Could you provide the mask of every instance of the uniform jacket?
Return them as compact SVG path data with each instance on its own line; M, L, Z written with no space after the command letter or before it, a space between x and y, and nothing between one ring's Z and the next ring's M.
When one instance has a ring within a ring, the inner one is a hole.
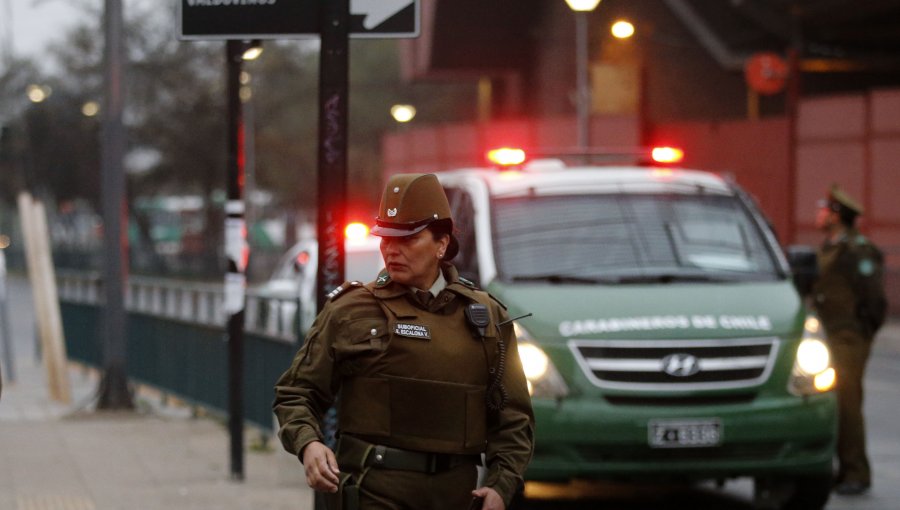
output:
M509 318L503 306L459 276L453 265L443 263L442 270L448 286L426 307L418 302L406 286L391 282L386 272L367 285L355 281L342 285L332 296L313 325L292 364L276 384L274 410L281 426L279 436L286 450L298 456L309 442L324 439L319 423L340 392L338 429L374 443L418 451L461 454L486 453L487 473L485 485L494 488L508 504L519 486L533 450L533 412L511 324L495 327ZM506 363L502 381L509 399L501 411L486 410L485 392L498 365L500 339L506 344ZM482 340L467 323L463 310L472 302L488 305L491 321Z
M827 240L820 248L817 255L819 275L813 287L813 297L815 307L826 331L832 333L843 330L852 330L870 338L883 322L886 309L886 304L882 279L883 271L883 258L881 252L866 238L855 229L850 228L836 240Z

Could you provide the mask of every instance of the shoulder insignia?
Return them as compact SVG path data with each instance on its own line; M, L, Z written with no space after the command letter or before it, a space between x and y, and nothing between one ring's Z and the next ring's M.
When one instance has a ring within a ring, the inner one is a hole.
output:
M377 277L375 281L375 288L381 288L386 286L392 281L386 269L381 271Z
M477 287L474 282L462 277L458 277L458 281L465 286L473 289L477 289Z
M351 281L344 283L333 290L326 296L327 299L332 301L344 294L348 290L355 288L361 287L364 285L358 281Z

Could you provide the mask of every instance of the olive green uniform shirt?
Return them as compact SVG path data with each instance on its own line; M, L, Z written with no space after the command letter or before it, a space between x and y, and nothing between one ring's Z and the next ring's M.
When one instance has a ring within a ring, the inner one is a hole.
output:
M279 436L286 450L298 456L309 442L323 440L320 422L342 388L351 388L362 380L365 385L381 376L394 377L399 373L409 378L410 372L430 381L487 385L491 379L487 367L497 367L497 336L506 344L506 361L502 382L508 396L505 407L498 411L485 411L484 440L481 444L452 447L446 442L435 442L432 448L410 448L409 443L397 444L391 436L365 438L387 446L443 453L485 453L487 474L484 485L495 489L508 505L523 482L523 474L532 456L534 417L511 323L497 329L493 326L509 319L503 306L459 276L451 264L442 264L442 271L448 285L427 306L428 314L421 314L418 321L435 334L448 331L454 333L453 341L461 342L460 349L479 356L466 365L448 363L439 355L410 359L408 350L389 344L402 339L383 332L389 325L383 306L408 307L415 299L409 289L390 280L384 271L375 282L363 286L358 282L345 283L331 298L315 321L291 366L276 383L274 409L280 424ZM482 348L465 319L464 312L467 305L476 302L489 305L493 331L487 333L495 339L490 350ZM358 413L345 413L337 425L340 431L362 426L372 417L371 408ZM446 403L440 413L467 415L468 400L459 410ZM406 421L414 420L418 409L405 409L403 413ZM342 410L355 404L342 397ZM435 347L425 343L415 347ZM405 423L413 429L417 423ZM434 417L422 416L423 421Z
M819 275L813 287L814 306L827 333L835 333L842 330L852 330L870 339L884 320L886 305L882 278L883 270L883 256L877 248L854 228L850 228L836 239L826 241L819 249L817 257L819 268Z

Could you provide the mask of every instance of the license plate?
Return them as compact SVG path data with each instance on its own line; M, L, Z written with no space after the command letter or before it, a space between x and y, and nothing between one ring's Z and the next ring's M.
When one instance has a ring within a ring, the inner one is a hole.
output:
M648 444L654 448L680 448L711 447L721 445L723 433L721 421L717 419L696 419L694 420L651 420L648 424Z

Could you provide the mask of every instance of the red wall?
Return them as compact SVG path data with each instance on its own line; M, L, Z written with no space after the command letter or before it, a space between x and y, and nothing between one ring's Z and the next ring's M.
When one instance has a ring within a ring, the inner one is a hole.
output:
M787 170L789 163L789 123L784 119L756 121L704 122L669 123L656 126L651 130L651 144L667 143L682 147L685 152L684 166L729 175L742 187L755 197L763 210L775 227L781 241L785 242L790 229L789 218L790 179Z

